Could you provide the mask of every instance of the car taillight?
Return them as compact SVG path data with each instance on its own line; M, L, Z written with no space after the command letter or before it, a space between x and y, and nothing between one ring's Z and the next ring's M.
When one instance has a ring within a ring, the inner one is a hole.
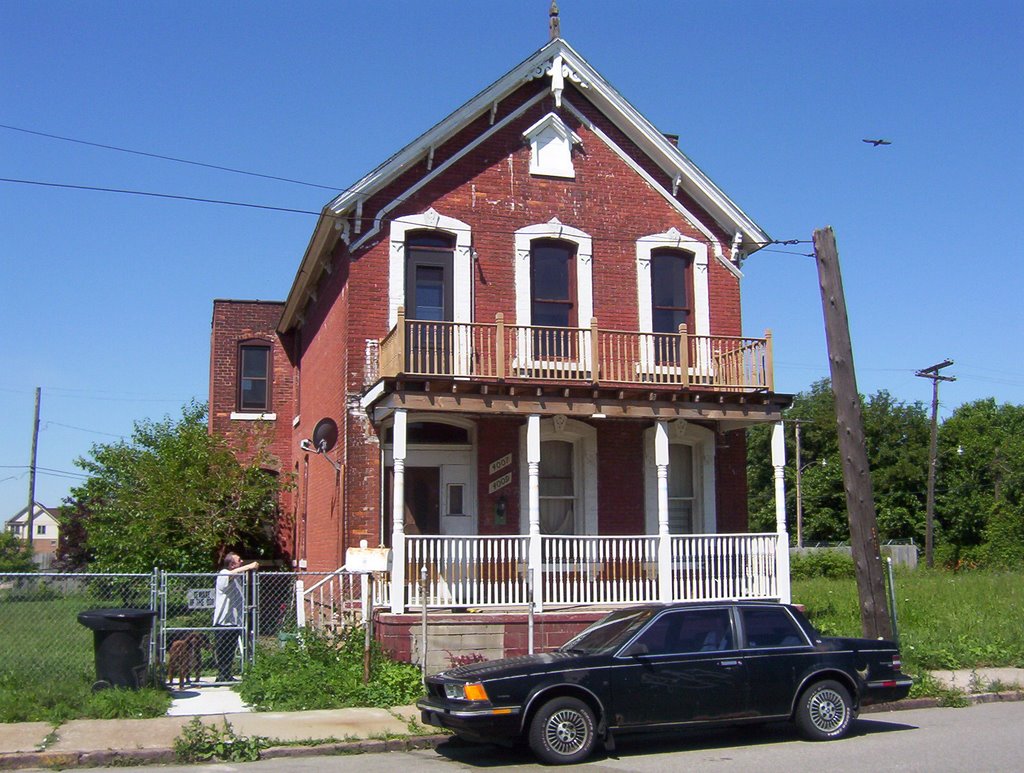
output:
M894 655L892 658L892 666L893 670L897 671L901 671L902 663L900 655Z

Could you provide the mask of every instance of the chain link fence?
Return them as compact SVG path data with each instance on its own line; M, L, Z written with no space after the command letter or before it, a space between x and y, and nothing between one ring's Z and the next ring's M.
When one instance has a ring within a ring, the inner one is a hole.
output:
M363 623L363 610L369 602L367 575L344 572L259 572L237 575L244 601L242 618L238 626L213 626L217 573L193 574L155 572L148 574L70 574L48 573L0 574L0 685L70 681L93 683L95 679L93 632L78 622L78 613L88 610L118 608L150 609L157 613L152 634L142 643L156 679L172 678L179 683L214 683L244 672L263 648L282 646L305 626L335 631Z

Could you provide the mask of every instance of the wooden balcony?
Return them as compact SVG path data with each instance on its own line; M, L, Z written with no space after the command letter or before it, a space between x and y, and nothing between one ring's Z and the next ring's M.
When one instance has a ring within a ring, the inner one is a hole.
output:
M536 381L602 386L667 386L725 391L774 392L771 331L767 331L764 338L691 335L684 324L673 334L601 329L594 318L588 328L543 327L505 324L503 314L497 314L494 323L464 323L409 320L399 308L397 324L380 343L378 376L454 377L499 381Z

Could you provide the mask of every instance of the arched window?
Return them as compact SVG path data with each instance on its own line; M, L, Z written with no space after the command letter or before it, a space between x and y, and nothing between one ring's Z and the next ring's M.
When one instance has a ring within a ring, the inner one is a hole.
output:
M676 363L680 361L678 331L680 325L686 325L689 332L693 333L692 320L693 302L692 279L693 253L676 249L660 248L651 253L651 298L652 332L666 334L653 336L655 363Z

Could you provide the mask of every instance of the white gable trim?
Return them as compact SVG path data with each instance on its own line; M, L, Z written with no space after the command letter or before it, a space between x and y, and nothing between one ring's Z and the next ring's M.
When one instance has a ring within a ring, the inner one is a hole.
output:
M389 329L394 327L397 321L397 309L406 306L405 270L406 266L405 243L407 232L417 230L433 230L445 232L455 237L455 249L453 259L453 317L455 322L471 323L472 309L472 233L469 225L457 219L442 215L431 208L422 214L405 216L392 221L390 229L389 270Z
M443 163L396 196L393 200L388 203L377 213L372 226L363 236L350 245L350 250L354 252L375 235L379 232L387 214L401 203L408 199L416 192L425 186L462 158L518 117L546 97L546 94L541 93L525 103L516 110L494 125ZM344 214L344 210L334 210L339 216Z
M614 141L566 99L563 105L576 117L608 147L639 175L695 228L705 235L714 248L715 256L726 268L738 278L742 278L743 274L724 254L721 243L708 228L675 197L628 154L617 145Z
M592 269L592 240L590 235L578 229L560 223L556 217L547 223L530 225L516 231L514 243L515 253L516 325L532 325L530 260L532 241L539 239L556 239L573 243L576 247L577 322L580 327L588 327L593 314Z

